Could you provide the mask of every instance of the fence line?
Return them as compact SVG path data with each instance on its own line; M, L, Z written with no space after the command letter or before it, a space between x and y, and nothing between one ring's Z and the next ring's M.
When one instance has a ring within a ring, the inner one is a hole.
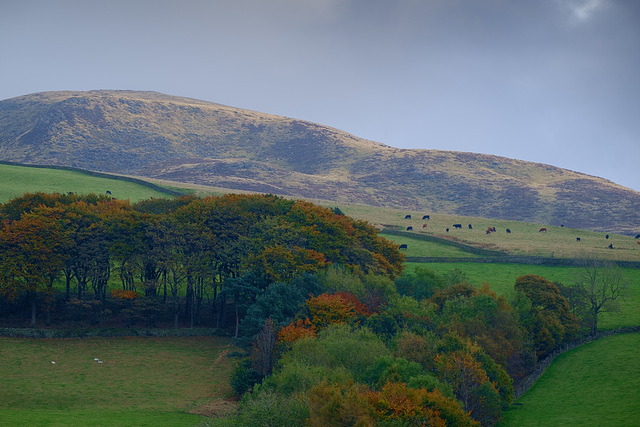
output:
M545 358L537 363L532 373L522 381L514 391L514 401L516 400L529 390L529 389L546 370L557 356L580 346L605 337L625 333L640 332L640 325L631 327L619 328L598 333L597 335L591 335L571 342L564 345L560 348L556 350Z

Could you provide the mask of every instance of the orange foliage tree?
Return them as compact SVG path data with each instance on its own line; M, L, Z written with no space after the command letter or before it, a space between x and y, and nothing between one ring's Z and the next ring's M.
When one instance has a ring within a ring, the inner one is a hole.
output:
M369 316L367 308L352 294L347 292L338 292L333 294L329 294L325 293L307 300L307 304L311 317L311 323L320 328L325 327L330 324L343 323L347 323L350 321L356 320L358 316Z

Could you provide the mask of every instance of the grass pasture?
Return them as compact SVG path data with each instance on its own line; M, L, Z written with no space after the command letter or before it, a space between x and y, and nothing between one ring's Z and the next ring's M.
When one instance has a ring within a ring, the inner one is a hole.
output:
M635 333L610 336L574 349L558 356L555 360L529 391L525 394L508 410L499 426L503 427L552 426L638 426L640 418L640 355L637 350L640 346L640 334Z
M133 203L144 199L153 198L172 197L167 194L134 182L111 178L90 175L79 171L0 164L0 203L4 203L13 198L18 197L28 192L32 193L39 192L51 193L56 192L61 193L74 192L80 194L104 194L107 190L111 192L112 196L121 199L128 199Z
M565 258L582 258L586 257L625 261L640 261L640 248L633 236L576 229L567 226L563 227L514 221L448 215L430 214L430 220L422 220L423 213L404 210L356 205L339 205L340 209L347 215L370 222L379 228L392 227L403 230L410 226L413 228L412 234L422 234L441 238L484 249L504 251L511 255ZM496 233L486 234L487 227L496 227ZM434 252L429 252L418 256L441 256ZM391 240L406 244L397 236ZM454 228L452 224L462 224L461 228ZM409 246L407 256L417 256L413 255ZM404 219L407 214L411 215L411 219ZM538 231L544 227L546 232ZM637 230L640 234L640 223ZM506 233L507 228L512 233ZM609 248L610 243L614 249Z
M454 269L459 269L467 275L470 285L479 286L487 282L496 293L509 297L513 292L516 278L522 275L529 274L539 275L553 282L557 282L572 286L581 271L580 267L562 266L550 266L515 264L500 264L464 262L462 263L407 263L405 269L406 273L412 273L417 268L422 267L430 269L439 274L443 274ZM604 330L613 328L640 325L640 270L636 269L624 268L623 272L629 283L629 296L621 302L622 311L618 313L602 313L599 318L599 328Z
M228 381L235 362L225 356L233 348L230 339L211 337L131 338L38 339L0 338L0 426L62 425L67 426L150 426L154 425L195 426L202 422L202 415L208 415L217 407L224 408L233 407L225 399L234 394ZM96 356L105 363L99 364L93 360Z
M408 257L420 257L426 254L431 257L464 258L472 258L477 257L477 255L461 250L461 249L436 242L427 241L414 238L394 235L385 233L383 229L380 235L388 240L392 241L399 245L402 244L407 244L407 249L401 251Z

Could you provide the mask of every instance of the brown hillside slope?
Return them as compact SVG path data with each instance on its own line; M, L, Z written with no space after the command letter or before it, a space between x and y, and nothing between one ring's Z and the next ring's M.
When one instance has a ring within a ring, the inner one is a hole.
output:
M0 101L0 160L32 164L63 165L92 170L292 196L410 209L419 211L516 220L630 234L640 232L640 193L603 179L551 166L488 155L434 150L405 150L362 139L336 129L305 121L151 92L115 91L92 91L88 92L45 92Z

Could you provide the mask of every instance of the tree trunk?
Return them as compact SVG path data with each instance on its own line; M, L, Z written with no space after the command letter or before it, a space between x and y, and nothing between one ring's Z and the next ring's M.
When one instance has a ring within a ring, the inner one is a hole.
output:
M37 302L37 296L35 292L30 292L29 301L30 299L31 311L31 322L30 327L35 329L36 325Z
M237 304L235 304L235 315L236 319L235 324L235 333L234 338L236 339L238 338L239 330L239 312Z

